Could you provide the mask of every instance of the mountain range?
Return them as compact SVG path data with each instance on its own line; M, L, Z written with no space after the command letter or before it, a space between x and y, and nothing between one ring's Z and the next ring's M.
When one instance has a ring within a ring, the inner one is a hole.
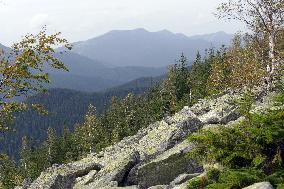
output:
M223 32L189 37L183 34L178 34L165 30L154 32L150 32L144 29L137 29L133 30L114 30L100 36L84 41L73 43L73 48L71 52L61 54L62 48L56 49L56 56L64 62L71 72L65 72L52 70L48 70L50 74L52 82L49 88L63 88L89 92L93 92L105 90L131 81L141 77L155 77L165 74L168 65L174 64L176 59L183 53L186 55L190 63L194 58L198 50L203 51L209 47L214 47L218 48L222 45L229 45L232 35ZM6 50L9 48L0 44L0 48Z
M84 41L74 43L72 51L83 56L85 56L95 60L99 60L106 65L115 67L120 66L135 66L158 67L164 67L174 63L174 60L178 58L182 52L192 61L195 57L197 51L203 51L210 46L219 47L222 45L228 45L233 36L224 32L219 32L211 34L201 35L189 37L183 34L177 33L173 33L167 30L164 30L156 32L150 32L144 29L136 29L134 30L117 30L111 31L103 35Z
M70 71L66 72L53 70L49 70L51 74L51 79L53 82L51 86L53 88L64 88L82 91L92 92L105 90L105 89L120 85L136 79L142 77L154 77L162 75L166 72L166 67L157 68L132 66L118 67L108 67L99 62L72 52L69 52L64 54L57 54L58 58L64 62Z

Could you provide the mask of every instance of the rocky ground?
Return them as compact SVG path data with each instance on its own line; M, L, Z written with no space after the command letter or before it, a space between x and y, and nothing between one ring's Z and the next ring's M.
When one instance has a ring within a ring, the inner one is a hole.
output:
M217 125L228 126L242 119L237 111L236 101L240 96L238 92L228 92L209 99L202 100L191 108L186 107L181 111L174 115L140 130L136 135L129 137L114 145L107 148L99 154L91 154L86 158L79 161L64 165L54 165L41 174L34 182L21 188L36 189L66 189L70 188L79 189L95 189L99 188L114 189L118 188L133 189L144 189L148 188L155 189L181 189L186 188L187 181L203 173L203 168L197 165L193 159L189 159L187 155L195 145L187 142L187 136L191 133L203 128L208 129ZM259 111L270 105L270 98L261 91L256 90L257 100L254 110ZM268 183L259 183L247 189L260 188L269 189L273 187Z

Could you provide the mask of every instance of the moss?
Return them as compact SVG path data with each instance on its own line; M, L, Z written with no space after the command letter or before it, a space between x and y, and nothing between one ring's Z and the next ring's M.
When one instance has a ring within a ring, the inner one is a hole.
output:
M283 170L281 171L275 172L274 174L270 175L267 177L266 176L266 180L270 182L273 186L277 186L277 189L282 187L284 189L284 172Z
M190 180L188 184L188 189L193 189L204 188L207 184L208 186L209 182L207 178L208 177L203 176L205 177L197 177Z
M214 169L210 169L207 173L207 176L209 180L212 180L217 181L219 179L221 172L220 170L213 168Z
M226 183L215 183L211 184L207 186L206 185L206 189L227 189L232 188Z
M230 170L223 172L220 176L217 183L222 183L226 184L229 188L242 188L261 181L264 177L264 174L258 171L252 170L243 170L245 171L239 170Z
M200 188L213 189L239 189L264 180L265 176L264 174L258 171L254 170L227 170L222 172L217 169L212 169L207 172L205 176L201 177L197 177L189 181L188 186L189 189L196 189Z

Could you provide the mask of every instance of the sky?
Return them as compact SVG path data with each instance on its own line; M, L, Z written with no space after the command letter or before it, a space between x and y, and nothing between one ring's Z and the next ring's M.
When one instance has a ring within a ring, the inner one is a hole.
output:
M240 23L232 22L230 23L223 20L218 20L213 14L219 4L226 0L0 0L0 44L9 45L20 40L26 33L37 33L45 24L49 33L59 32L71 42L86 40L103 34L111 30L129 30L139 28L144 28L149 31L157 31L166 29L175 33L182 33L189 36L223 31L230 33L234 33L245 29Z

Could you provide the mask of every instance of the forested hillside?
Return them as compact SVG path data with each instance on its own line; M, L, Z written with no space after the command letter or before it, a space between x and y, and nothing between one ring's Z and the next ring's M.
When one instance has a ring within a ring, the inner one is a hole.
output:
M130 93L137 95L141 95L148 91L152 87L160 83L164 77L151 78L142 78L108 90L104 92L92 93L82 92L65 89L51 89L46 92L31 97L26 100L27 104L39 103L49 111L49 115L42 115L32 110L17 115L16 122L14 126L15 132L3 134L0 143L0 148L2 153L6 153L17 158L18 159L23 136L29 136L35 144L41 143L46 137L46 132L49 127L54 129L58 135L62 133L64 129L74 130L74 125L82 122L90 104L96 106L97 113L98 115L104 112L111 102L112 97L116 96L120 99L125 97Z
M198 54L193 66L189 67L188 61L183 54L174 66L170 67L165 81L161 82L161 80L164 76L152 79L145 78L131 82L127 85L121 86L121 90L117 88L109 90L104 93L98 94L85 93L60 89L54 89L44 94L40 94L28 100L31 104L39 101L49 110L50 116L43 117L33 111L29 111L18 117L16 121L16 135L12 133L10 135L3 146L9 146L8 150L14 155L14 150L20 147L22 152L23 144L28 146L31 151L27 158L34 158L31 156L40 156L44 155L46 141L40 145L43 139L47 140L51 137L55 137L56 143L53 163L62 163L78 159L85 155L89 152L88 142L94 144L91 151L98 151L105 147L122 139L126 136L135 134L140 128L145 127L149 124L179 110L186 104L193 104L208 93L205 87L207 85L211 66L216 59L221 60L225 49L217 50L212 49L206 52L207 54L204 59ZM29 176L34 177L47 165L44 163L35 162L33 170L34 172ZM96 132L90 138L86 138L89 132ZM96 124L96 130L89 127L93 124ZM194 95L188 96L191 90L195 91ZM12 146L10 141L17 141ZM153 85L154 81L158 81L157 85ZM75 144L76 141L81 144ZM38 166L42 168L35 168Z

